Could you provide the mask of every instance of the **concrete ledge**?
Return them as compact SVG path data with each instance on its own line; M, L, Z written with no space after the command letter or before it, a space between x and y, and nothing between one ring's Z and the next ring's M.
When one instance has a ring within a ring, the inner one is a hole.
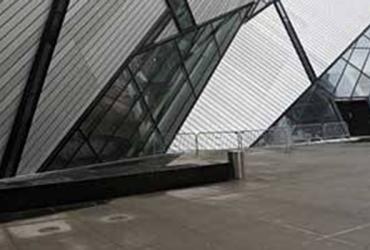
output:
M0 213L5 213L65 205L109 199L111 198L136 194L201 185L226 181L233 178L233 171L228 163L224 163L205 165L188 164L168 167L164 165L154 167L148 163L147 168L144 163L140 163L140 171L132 169L139 168L135 164L118 167L116 163L110 166L106 164L101 169L96 165L90 168L78 169L47 174L31 176L20 180L16 178L0 182Z

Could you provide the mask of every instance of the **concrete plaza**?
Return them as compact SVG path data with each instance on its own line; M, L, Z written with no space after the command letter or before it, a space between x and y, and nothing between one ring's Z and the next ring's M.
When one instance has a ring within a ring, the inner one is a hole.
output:
M83 204L79 207L69 208L62 211L54 208L49 209L50 214L41 216L34 212L31 216L0 224L0 250L13 250L105 249L200 250L206 249L225 250L261 250L265 249L288 250L311 249L315 250L370 249L370 144L363 143L353 144L347 143L310 146L297 148L288 153L277 150L257 150L248 155L247 179L208 186L129 197L91 204Z

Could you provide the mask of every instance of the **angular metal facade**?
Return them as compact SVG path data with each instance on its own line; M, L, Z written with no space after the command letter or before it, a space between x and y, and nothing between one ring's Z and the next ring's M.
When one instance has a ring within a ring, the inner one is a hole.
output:
M123 0L102 1L70 0L69 6L47 74L28 135L26 145L20 149L22 157L18 167L18 175L77 166L166 151L181 127L183 132L250 129L266 129L311 85L302 65L276 12L270 8L264 10L273 0L155 0L151 1ZM9 132L15 127L14 118L19 106L19 100L30 93L24 92L42 33L45 29L45 23L54 0L35 0L31 1L0 1L0 158L10 141ZM334 59L364 27L370 20L369 1L357 0L358 4L319 1L283 0L309 58L318 74L322 73ZM358 70L363 72L355 84L363 87L362 79L367 77L365 62ZM351 52L346 68L356 65L355 52ZM260 10L264 11L248 23ZM351 51L363 49L355 47Z
M83 1L75 0L70 2L70 6L49 71L35 116L28 140L19 169L19 175L35 171L48 156L66 134L88 106L107 83L112 76L142 40L151 27L167 9L165 3L160 1L155 5L140 1L131 0L125 1L118 0L107 3L102 1ZM142 18L145 14L146 18Z
M271 6L242 27L223 60L211 79L204 92L181 129L181 133L197 132L257 130L261 133L271 125L311 84L285 30L274 8ZM259 135L255 133L245 145L251 145Z
M370 21L370 1L366 0L356 0L352 1L338 0L284 0L282 1L286 7L291 20L294 24L297 32L317 74L321 75L331 64L346 48L351 42L356 37L366 28Z
M254 133L247 145L252 145L262 132L271 127L286 111L307 89L311 84L304 72L294 50L291 42L273 10L263 12L251 22L245 25L233 43L227 55L213 76L204 93L181 129L179 139L183 133L256 130L261 131L260 133ZM352 2L331 0L327 1L281 0L287 11L288 16L293 26L307 56L318 76L324 75L325 71L370 22L369 1L357 0ZM357 86L364 86L363 82L367 80L365 75L358 73L353 80ZM346 64L342 61L341 65L336 65L334 69L341 72ZM368 50L363 48L363 56L367 56ZM250 31L243 36L243 31L249 27ZM352 74L348 74L344 80L351 78ZM366 87L358 91L367 92ZM283 74L277 72L277 67ZM343 85L349 87L347 83Z
M42 31L49 12L52 0L37 0L33 1L1 1L0 4L0 93L0 158L5 148L20 100L24 88L28 77L41 36Z
M112 161L124 158L164 151L171 142L183 121L203 89L234 36L244 21L253 11L255 4L248 5L204 25L196 25L179 35L159 43L149 43L132 55L125 65L118 73L109 87L89 111L79 124L43 166L42 170L61 169L101 162ZM171 18L164 23L160 22L152 28L153 32L158 30L161 38L164 31L167 35L168 26L172 22ZM154 42L159 40L155 37Z
M327 90L335 96L335 99L339 100L368 99L370 95L370 28L367 28L361 35L325 73L322 78L322 84Z

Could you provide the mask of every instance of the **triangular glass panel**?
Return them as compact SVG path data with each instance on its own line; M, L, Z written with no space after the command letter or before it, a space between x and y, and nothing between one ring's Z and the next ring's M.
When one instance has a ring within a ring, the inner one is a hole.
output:
M369 51L370 50L364 49L354 49L351 57L350 60L351 63L361 71L364 65L365 61L367 58Z
M370 48L370 41L367 37L363 36L360 38L359 39L356 44L356 48Z
M353 95L353 97L368 97L370 93L370 78L362 74L360 78L357 86Z
M354 88L358 80L361 72L354 67L349 64L348 64L345 71L343 76L336 90L335 96L342 98L350 98L352 94Z

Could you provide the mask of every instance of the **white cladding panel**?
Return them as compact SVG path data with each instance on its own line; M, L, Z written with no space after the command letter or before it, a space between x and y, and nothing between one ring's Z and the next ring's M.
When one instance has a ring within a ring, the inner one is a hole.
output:
M353 0L351 1L345 0L281 0L286 8L289 16L312 63L318 75L322 73L370 23L370 0Z
M152 1L122 0L103 1L97 0L72 0L70 4L69 9L50 68L24 153L18 174L24 174L31 173L38 169L42 163L58 144L96 96L142 40L154 23L166 9L166 3L161 0L156 0L154 5Z
M310 85L309 81L286 32L274 8L270 7L242 27L232 44L182 128L180 133L194 133L210 131L227 131L260 130L259 134L270 127L277 119ZM249 146L257 138L258 134L254 134L254 138L243 142L245 146Z
M189 5L195 19L198 24L200 24L221 15L241 7L247 5L247 4L256 1L254 0L188 0Z
M51 0L39 0L25 1L5 0L0 2L0 159L6 145L23 90L29 74L42 32L45 23L50 9Z

